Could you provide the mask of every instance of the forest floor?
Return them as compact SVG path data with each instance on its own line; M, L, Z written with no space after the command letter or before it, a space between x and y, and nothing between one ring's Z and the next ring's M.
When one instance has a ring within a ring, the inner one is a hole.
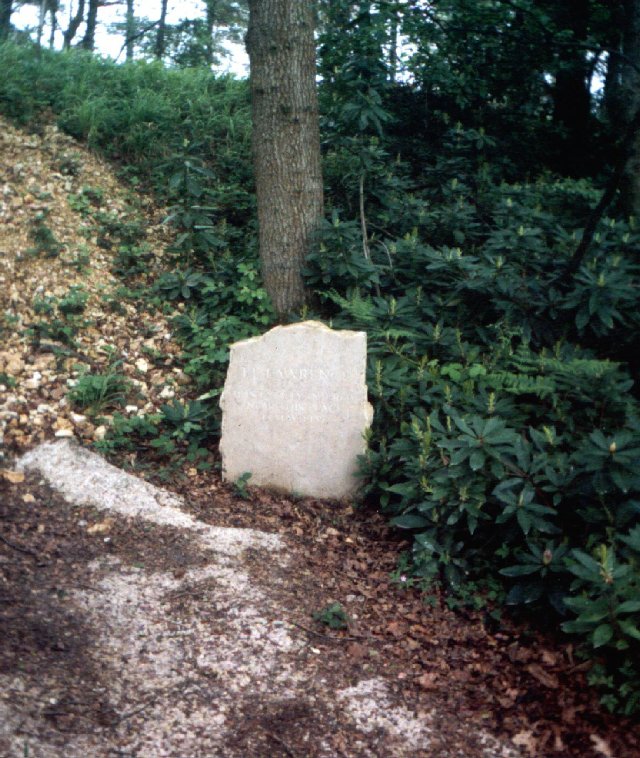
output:
M134 453L113 461L118 471L82 450L103 437L111 416L96 417L73 408L67 395L84 371L104 372L114 365L134 383L136 394L126 413L151 413L170 397L191 398L194 391L180 365L180 350L171 335L169 316L143 311L127 299L116 273L117 251L91 203L121 225L143 218L150 252L147 270L126 285L149 286L169 239L161 208L120 184L111 168L50 125L31 135L0 122L0 755L50 758L226 756L233 758L364 756L584 756L625 758L640 755L640 726L607 713L585 681L589 663L578 659L569 641L481 610L451 609L438 593L426 597L397 571L398 554L409 546L369 508L276 495L249 488L247 498L223 482L216 470L204 474L188 464L171 471L140 469ZM335 629L314 619L315 614L337 601L350 619L346 629ZM137 491L143 477L166 488ZM72 313L79 292L87 294L84 311ZM19 465L26 453L33 465Z

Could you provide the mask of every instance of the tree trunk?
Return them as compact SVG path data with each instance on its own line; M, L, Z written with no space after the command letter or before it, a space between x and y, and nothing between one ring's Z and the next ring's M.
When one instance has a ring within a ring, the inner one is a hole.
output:
M554 16L559 29L570 31L577 46L567 44L561 48L559 56L559 67L557 71L553 90L554 110L554 121L561 131L558 142L557 163L561 173L576 176L583 176L588 174L590 170L589 164L591 131L591 99L588 80L588 72L589 66L585 52L580 46L586 40L589 15L589 0L565 0L555 7Z
M63 35L63 49L69 49L73 40L75 37L84 17L85 4L85 0L79 0L78 8L74 16L70 19L69 26Z
M46 0L40 0L39 15L37 31L37 46L39 50L41 47L43 32L46 15Z
M611 39L609 41L609 47L607 59L607 65L604 86L603 104L606 117L609 124L613 130L619 125L622 119L622 99L620 90L622 65L622 40L625 17L623 3L617 2L612 4L610 12Z
M93 51L95 46L95 33L97 24L98 0L89 0L88 12L86 22L86 28L84 36L81 43L82 48L89 51Z
M395 82L397 77L398 63L398 49L400 21L399 12L397 8L393 8L390 12L389 45L389 76L391 81Z
M161 0L161 13L158 26L155 49L155 56L157 60L162 60L165 52L165 42L166 22L167 8L168 0Z
M246 42L250 60L250 79L252 102L254 164L258 211L260 254L265 287L280 317L302 306L307 298L301 272L311 239L323 214L323 200L312 5L308 0L249 0L250 14Z
M624 56L621 67L621 85L622 101L624 105L624 121L627 128L633 121L640 107L640 0L625 0L625 20L623 38L623 50ZM640 216L640 130L637 130L631 145L622 183L622 198L623 206L630 215Z
M211 67L213 63L213 59L214 55L213 50L213 33L216 23L217 0L206 0L206 15L205 19L206 31L205 56L207 65Z
M53 50L54 46L55 38L55 34L57 27L57 5L54 3L52 3L49 8L50 26L51 24L49 39L49 49Z
M11 27L11 18L13 10L13 0L0 0L0 42L8 37Z
M135 18L134 15L134 0L126 0L126 61L129 62L133 61L134 53Z

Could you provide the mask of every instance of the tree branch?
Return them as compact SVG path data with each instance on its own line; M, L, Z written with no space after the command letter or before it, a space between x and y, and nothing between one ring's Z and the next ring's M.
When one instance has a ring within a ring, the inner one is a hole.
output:
M125 40L115 60L117 62L120 57L127 46L129 44L144 36L148 32L150 31L160 23L160 19L156 20L158 21L153 22L145 27L135 34L125 38Z
M597 205L589 217L579 244L574 251L567 265L551 283L568 276L575 274L584 260L591 246L598 225L605 212L613 200L620 186L636 135L640 128L640 107L638 107L634 116L628 125L624 136L620 144L619 153L613 172Z

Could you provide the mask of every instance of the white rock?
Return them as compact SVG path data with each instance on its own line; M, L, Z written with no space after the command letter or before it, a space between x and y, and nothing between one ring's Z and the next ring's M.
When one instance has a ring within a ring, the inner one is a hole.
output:
M57 431L56 431L54 436L58 438L70 438L74 437L74 433L72 429L64 428Z
M143 358L136 359L135 365L136 369L142 373L147 373L149 369L149 364L147 360Z
M94 440L103 440L107 432L106 426L100 425L94 429L93 436Z
M231 345L230 363L220 404L223 411L221 449L224 477L233 482L246 472L251 472L250 484L318 497L339 498L352 495L359 485L357 477L357 457L365 452L364 432L371 423L373 411L367 400L365 377L366 357L366 333L350 331L334 331L319 322L309 322L277 327L262 336Z

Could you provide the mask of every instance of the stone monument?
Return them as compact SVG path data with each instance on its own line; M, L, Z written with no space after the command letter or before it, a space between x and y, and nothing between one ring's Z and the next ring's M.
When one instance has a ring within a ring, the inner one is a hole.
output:
M372 422L373 408L368 402L365 377L366 361L366 332L335 331L315 320L301 323L275 327L264 335L235 343L231 347L230 362L220 404L223 411L221 449L224 479L234 482L247 472L251 473L250 484L308 496L339 499L353 494L359 485L357 477L357 458L366 448L364 433Z

